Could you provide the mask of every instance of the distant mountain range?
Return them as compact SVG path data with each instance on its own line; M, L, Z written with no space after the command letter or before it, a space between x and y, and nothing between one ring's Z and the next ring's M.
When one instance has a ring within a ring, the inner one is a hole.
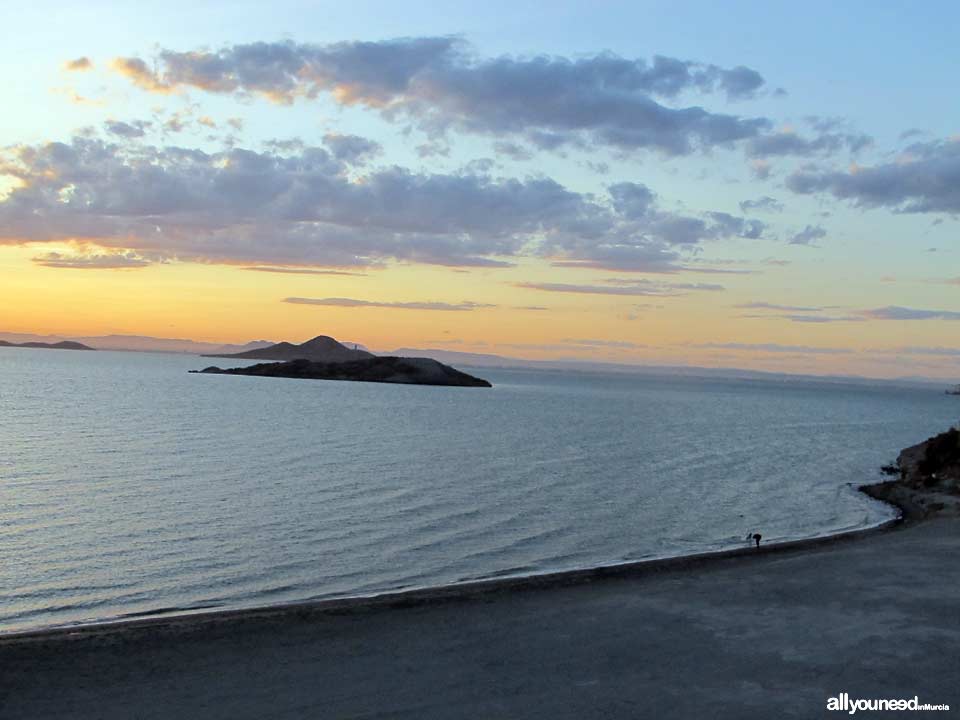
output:
M283 342L264 347L260 347L237 353L206 353L204 357L219 357L235 359L255 359L281 361L302 360L324 363L341 363L375 358L374 354L357 348L351 349L328 336L318 336L299 345Z
M36 341L31 341L20 343L16 343L0 340L0 347L36 348L41 349L70 350L79 350L92 351L95 349L81 343L72 341L62 341L54 343L48 343Z
M827 376L771 372L732 368L715 368L692 366L645 365L575 359L535 360L490 354L461 352L434 348L405 348L388 351L374 351L372 355L432 358L443 363L481 367L518 368L594 372L618 372L712 378L808 379L820 382L852 382L873 383L878 379L849 375ZM40 343L51 345L63 342L77 342L93 349L194 354L219 357L233 355L240 359L290 360L300 356L303 347L313 341L299 345L258 340L243 344L222 344L181 339L116 334L103 336L73 337L0 332L0 340L11 344ZM880 380L908 384L941 384L943 380L916 376ZM252 355L242 358L241 354L272 347L280 348L278 356ZM337 343L347 351L371 354L364 346L352 343ZM283 356L283 349L301 348Z
M272 345L272 341L260 340L254 341L241 345L201 342L187 339L161 338L146 336L116 334L101 336L46 336L29 334L0 332L0 340L15 344L22 344L26 342L38 342L48 344L54 344L67 341L78 342L93 349L106 350L195 354L235 353Z

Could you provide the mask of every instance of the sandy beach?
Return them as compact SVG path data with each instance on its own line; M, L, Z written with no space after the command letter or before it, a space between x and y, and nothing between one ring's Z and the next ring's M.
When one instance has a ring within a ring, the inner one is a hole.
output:
M848 537L629 567L607 572L483 585L369 601L341 602L133 622L120 625L28 634L0 640L0 715L7 720L53 718L575 718L829 717L827 699L844 691L854 698L913 698L960 708L960 562L960 520L940 517Z

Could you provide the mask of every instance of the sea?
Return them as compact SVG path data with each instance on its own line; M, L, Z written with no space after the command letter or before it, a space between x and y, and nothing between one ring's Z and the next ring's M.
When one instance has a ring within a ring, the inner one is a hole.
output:
M946 429L960 418L960 399L935 386L775 377L753 379L518 369L462 368L492 381L492 390L193 374L211 361L188 355L0 348L0 633L214 609L235 609L319 599L348 597L743 547L756 531L769 543L864 529L892 518L894 510L857 492L857 486L880 480L879 466L894 460L899 450Z

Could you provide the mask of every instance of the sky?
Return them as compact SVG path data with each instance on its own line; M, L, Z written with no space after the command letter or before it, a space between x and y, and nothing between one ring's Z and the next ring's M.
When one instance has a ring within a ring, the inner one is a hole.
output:
M17 3L0 1L6 31L0 56L0 331L65 335L133 334L241 343L256 339L299 341L324 333L378 348L429 347L539 359L574 359L886 377L960 378L960 112L955 91L960 55L953 31L960 19L957 3L457 2L313 2Z

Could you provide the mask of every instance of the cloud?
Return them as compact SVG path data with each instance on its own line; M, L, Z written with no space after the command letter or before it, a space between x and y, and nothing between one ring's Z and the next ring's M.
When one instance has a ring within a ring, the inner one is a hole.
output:
M847 200L858 206L871 208L884 207L903 213L960 212L960 139L912 144L896 161L872 166L855 166L846 171L824 171L809 169L797 171L788 177L786 183L788 188L799 194L828 193L839 199Z
M901 320L905 321L926 320L960 320L960 312L941 310L918 309L895 306L889 306L881 308L853 311L854 314L838 316L824 315L819 313L836 308L835 306L810 307L782 305L764 302L751 302L734 306L741 309L752 309L782 311L787 314L768 314L746 315L741 317L756 319L783 318L793 322L812 323L843 322L862 322L868 320Z
M109 69L129 79L133 84L142 89L151 92L165 94L170 93L173 88L159 80L152 69L142 59L134 57L118 57L111 61Z
M134 121L131 123L121 121L107 120L104 124L104 128L109 134L129 139L141 138L145 136L146 132L151 126L151 122L141 121Z
M336 270L325 270L308 268L288 267L253 266L241 268L244 270L269 273L288 274L324 275L365 277L366 273L342 271Z
M789 244L816 247L815 241L824 238L827 234L825 229L820 226L815 226L807 225L803 230L793 235L789 240Z
M465 301L455 304L443 302L392 302L374 301L346 298L322 298L318 299L297 297L288 297L282 301L286 303L353 308L377 308L411 310L442 311L468 311L498 307L495 305Z
M376 142L359 136L346 134L327 133L323 139L324 144L337 160L352 165L359 165L382 153L382 146Z
M960 357L960 348L938 347L910 346L906 347L902 347L887 351L897 354L952 357Z
M742 351L777 353L827 354L849 354L853 352L851 349L797 345L785 345L773 343L761 343L757 344L747 343L725 342L727 343L706 343L691 345L696 348Z
M689 291L706 291L710 292L723 291L724 287L720 285L699 283L667 283L644 280L635 281L627 280L621 284L599 285L573 284L545 282L527 282L515 283L516 287L541 291L578 294L591 294L629 296L672 296L684 294Z
M594 347L601 347L615 349L640 349L649 347L648 345L625 341L621 341L598 339L579 339L565 338L560 341L567 344Z
M82 72L91 70L93 67L93 63L88 57L84 56L72 60L66 61L63 66L65 70L73 72Z
M498 155L508 157L516 161L527 161L532 159L534 155L530 149L513 142L498 141L493 143L494 150Z
M753 200L745 200L740 202L739 205L741 212L748 213L751 211L774 212L779 213L783 211L784 207L783 203L779 202L774 198L767 196L763 196Z
M809 157L816 155L832 155L844 150L855 153L873 143L869 136L858 133L843 133L825 132L812 138L805 138L793 131L781 131L756 136L747 143L747 156L753 158L765 158L783 156Z
M784 305L766 302L751 302L733 306L740 309L776 311L772 314L749 314L740 316L749 319L784 319L791 322L804 323L861 322L867 319L861 315L826 315L821 313L830 310L837 309L837 306L800 306Z
M772 172L771 164L767 160L761 159L752 159L749 164L751 172L756 179L761 180L765 180L769 178Z
M930 320L948 320L953 321L960 320L960 312L944 310L916 309L898 306L889 306L880 308L863 311L864 316L876 320L896 320L907 321Z
M45 267L73 269L118 269L141 268L152 264L151 260L143 257L134 252L100 253L69 255L56 252L50 252L31 258L32 262Z
M825 309L824 307L810 306L809 307L801 306L782 305L765 302L750 302L736 305L734 307L742 309L765 309L792 312L819 312Z
M212 93L262 97L284 104L325 94L343 106L360 106L377 111L389 121L411 121L434 138L450 130L495 136L502 141L509 134L530 147L549 150L571 147L605 146L623 151L651 149L675 156L755 138L772 126L768 120L711 112L698 105L668 106L683 94L722 95L731 100L749 98L765 85L758 72L743 66L728 68L662 56L645 59L627 59L609 52L575 59L553 56L481 58L464 41L449 37L423 37L370 42L344 42L322 45L288 42L260 42L227 46L217 51L160 51L152 69L140 58L117 58L111 67L145 90L165 93L178 88L192 88Z
M715 224L708 230L714 237L737 237L749 239L759 239L766 229L766 224L758 220L738 217L722 212L707 212L707 216Z
M787 314L779 316L792 322L807 323L822 323L845 322L861 322L865 320L864 317L855 315L839 316L815 315L804 315Z
M577 193L546 177L515 178L491 177L477 165L456 173L418 173L396 166L358 169L355 164L363 143L356 137L332 139L337 149L278 142L262 152L234 147L214 153L175 145L159 147L139 142L136 124L112 125L111 141L81 135L66 143L15 146L0 151L0 175L12 176L16 186L0 199L0 244L79 240L110 248L130 249L183 260L247 265L349 267L380 265L388 260L455 267L509 268L517 256L545 257L557 264L628 271L675 272L707 241L734 236L755 237L766 228L762 223L721 213L683 215L661 209L652 190L640 184L620 183L609 188L607 196Z

